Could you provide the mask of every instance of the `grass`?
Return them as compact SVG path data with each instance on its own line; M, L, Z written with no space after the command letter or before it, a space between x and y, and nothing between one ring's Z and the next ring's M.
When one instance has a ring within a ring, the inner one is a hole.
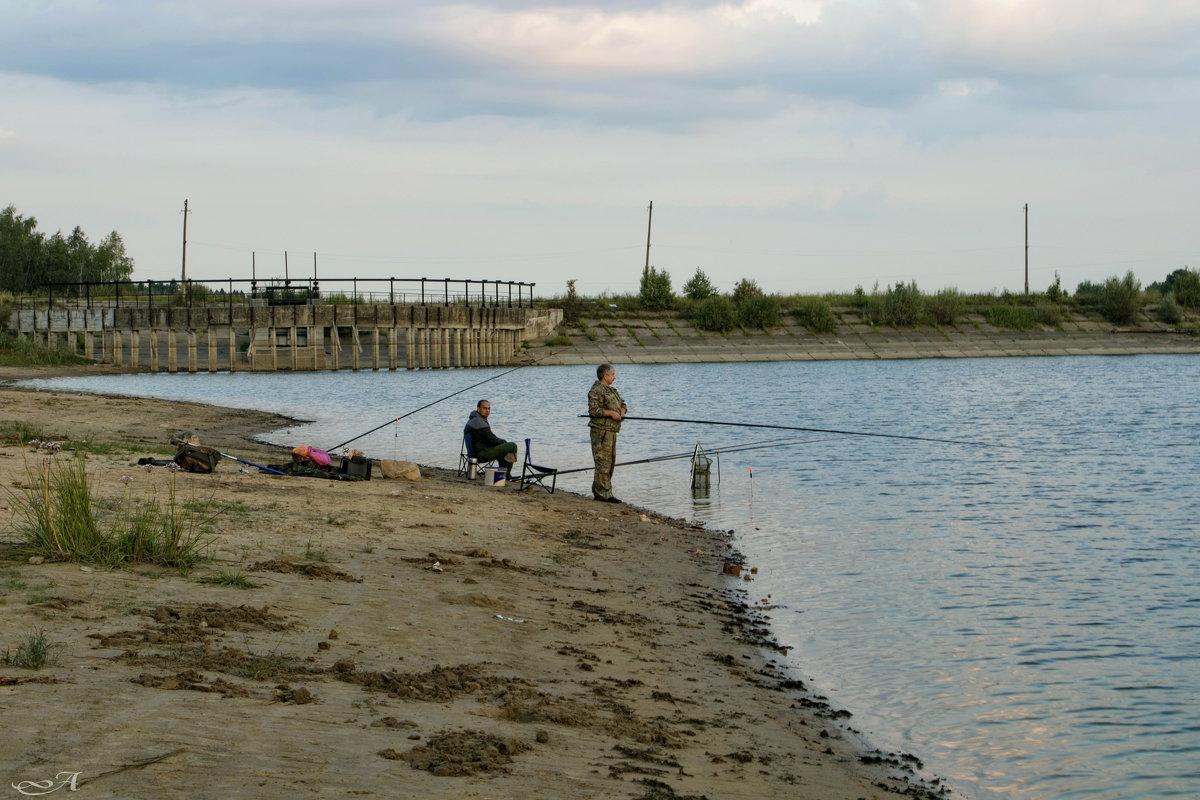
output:
M561 333L553 337L549 338L545 341L545 346L552 347L571 346L573 343L569 336Z
M101 564L111 566L127 563L146 563L177 568L185 572L203 560L209 539L196 508L186 508L177 501L174 476L168 483L168 498L164 504L152 495L140 500L127 494L122 501L101 503L93 498L91 480L86 471L86 457L78 454L70 460L42 459L36 467L27 466L27 482L18 492L9 491L19 521L17 532L23 551L53 560ZM106 514L98 513L107 507L111 510Z
M311 541L306 543L306 548L304 556L307 560L321 562L328 562L328 554L323 550L318 550L313 548L313 544Z
M58 663L58 655L63 645L49 640L44 630L27 635L17 647L5 650L3 662L6 665L35 670L54 665Z
M0 330L0 366L83 365L94 363L93 361L73 354L59 347L49 347L21 337L16 337L4 330Z
M254 583L240 569L234 572L223 570L219 571L212 575L209 575L199 578L199 583L234 587L244 589L252 589L261 588L262 584Z

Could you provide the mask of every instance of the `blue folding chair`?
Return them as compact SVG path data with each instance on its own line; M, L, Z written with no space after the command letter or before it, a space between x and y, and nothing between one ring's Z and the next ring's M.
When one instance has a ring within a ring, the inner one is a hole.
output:
M476 459L471 433L464 433L460 454L458 477L464 478L468 476L470 460ZM494 464L497 459L492 459L485 462L477 464L477 470L481 469L486 465Z
M531 459L530 445L531 439L527 438L525 442L525 456L521 473L519 490L522 491L536 484L552 494L555 488L557 469L534 464Z

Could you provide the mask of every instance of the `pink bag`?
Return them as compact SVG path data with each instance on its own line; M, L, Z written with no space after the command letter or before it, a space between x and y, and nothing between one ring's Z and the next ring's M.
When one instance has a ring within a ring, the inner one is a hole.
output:
M312 447L308 447L308 457L316 464L321 467L329 466L330 462L330 457L327 451L322 450Z

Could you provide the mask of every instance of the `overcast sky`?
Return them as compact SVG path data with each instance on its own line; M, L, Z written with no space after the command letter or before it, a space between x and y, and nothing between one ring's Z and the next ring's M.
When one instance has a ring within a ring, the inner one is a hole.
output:
M843 291L915 280L923 290L1021 291L1024 279L1024 209L1029 204L1030 288L1043 291L1059 272L1064 288L1132 270L1146 284L1184 265L1199 267L1196 218L1200 173L1200 0L750 0L746 2L513 0L462 4L392 0L0 0L0 207L13 204L47 233L82 226L94 242L115 228L135 260L135 279L180 275L183 201L189 199L189 278L249 278L253 252L260 277L282 273L287 250L291 277L310 274L315 251L319 276L483 278L537 282L539 296L560 294L571 277L585 294L635 292L646 256L647 204L654 202L650 263L669 272L677 289L699 266L726 292L743 276L781 293Z

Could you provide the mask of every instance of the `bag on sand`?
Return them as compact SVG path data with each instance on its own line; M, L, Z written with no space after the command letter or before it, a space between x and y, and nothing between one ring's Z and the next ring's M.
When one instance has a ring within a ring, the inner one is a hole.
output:
M212 473L221 459L219 451L205 446L183 443L173 460L185 471L196 473Z

